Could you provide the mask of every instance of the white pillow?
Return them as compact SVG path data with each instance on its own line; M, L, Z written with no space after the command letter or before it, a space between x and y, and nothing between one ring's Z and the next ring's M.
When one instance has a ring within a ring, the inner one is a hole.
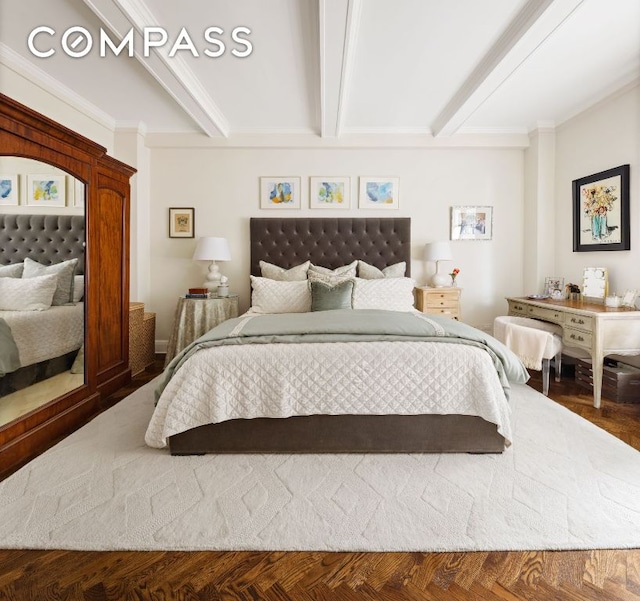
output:
M75 275L74 278L73 301L75 303L82 301L84 294L84 275Z
M356 277L356 272L358 261L356 260L350 264L339 267L333 270L315 265L310 265L308 275L310 281L318 281L330 286L332 286Z
M56 289L58 276L54 274L28 278L0 278L0 310L15 311L40 311L48 309L52 304L52 300Z
M18 278L22 277L24 263L17 263L15 264L4 265L0 266L0 277L5 277Z
M353 295L353 309L376 309L408 312L414 310L414 297L413 292L415 285L413 278L397 278L368 279L356 278Z
M259 263L262 277L280 281L292 281L307 280L307 273L310 266L310 261L306 261L306 262L288 269L283 268L261 260Z
M252 289L251 306L252 312L263 313L294 313L309 312L311 308L311 293L308 281L279 281L267 278L250 276Z
M57 287L53 299L52 306L62 305L73 303L73 297L74 275L78 260L77 258L72 259L51 265L45 266L26 257L24 264L23 278L30 278L44 275L55 274L58 276L57 281Z
M358 263L358 277L365 279L397 278L405 276L406 270L406 262L400 262L382 269L382 270L361 260Z

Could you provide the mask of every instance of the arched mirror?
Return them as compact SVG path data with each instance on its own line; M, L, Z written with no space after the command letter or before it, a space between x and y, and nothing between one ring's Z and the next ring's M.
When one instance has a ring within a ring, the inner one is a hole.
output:
M0 427L16 420L85 384L84 354L85 330L84 282L85 264L85 183L61 169L36 160L13 156L0 156L0 357Z
M3 256L0 269L12 269L11 265L30 262L26 273L50 295L52 279L56 280L53 296L59 293L58 306L80 312L80 333L73 339L67 326L55 326L64 330L64 335L57 337L52 326L41 329L43 335L69 341L71 345L58 356L69 379L58 388L53 378L36 375L36 381L27 380L27 389L34 392L35 404L0 421L0 476L9 473L85 422L101 410L103 398L127 382L131 374L129 364L129 220L130 178L136 170L108 156L105 148L7 96L0 94L0 215L4 222L0 232L13 232L1 242ZM20 354L15 345L0 347L1 363L19 362ZM34 291L21 292L19 283L4 284L20 302L34 298ZM65 262L78 258L72 284L62 273L69 275ZM0 320L0 329L6 334L10 328ZM21 282L24 271L18 277L0 277ZM44 306L42 313L47 313L47 299L38 301ZM35 233L43 234L39 241L34 240ZM0 405L6 404L6 395L0 398Z

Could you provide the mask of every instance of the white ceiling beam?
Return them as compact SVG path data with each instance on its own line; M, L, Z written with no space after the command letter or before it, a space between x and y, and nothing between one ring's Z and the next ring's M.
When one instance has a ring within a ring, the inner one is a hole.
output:
M446 136L454 134L464 123L500 86L577 8L584 0L529 0L458 90L432 124L431 128L434 136Z
M203 131L210 137L229 136L229 124L222 112L183 58L177 55L172 58L168 58L168 49L164 47L153 48L149 56L145 58L139 50L141 44L136 44L134 53L136 58L153 77ZM143 0L84 0L85 4L90 8L112 33L122 39L132 27L141 36L144 27L159 26L158 21Z
M339 0L319 0L320 83L321 137L338 137L341 133L352 74L363 0L349 0L346 4Z

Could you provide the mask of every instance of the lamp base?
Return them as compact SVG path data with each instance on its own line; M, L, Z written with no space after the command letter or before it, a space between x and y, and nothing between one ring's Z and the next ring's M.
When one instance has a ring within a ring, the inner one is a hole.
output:
M210 292L216 293L221 281L221 275L219 267L214 260L209 264L206 280L203 284Z
M449 285L451 280L450 276L437 273L432 276L430 284L433 287L445 287Z

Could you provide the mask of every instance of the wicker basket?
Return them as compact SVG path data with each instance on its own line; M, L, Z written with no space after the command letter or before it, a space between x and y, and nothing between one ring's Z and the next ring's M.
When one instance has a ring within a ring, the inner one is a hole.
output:
M139 302L131 302L130 308L129 347L130 366L132 375L136 375L154 363L155 359L155 313L144 312L144 304Z

